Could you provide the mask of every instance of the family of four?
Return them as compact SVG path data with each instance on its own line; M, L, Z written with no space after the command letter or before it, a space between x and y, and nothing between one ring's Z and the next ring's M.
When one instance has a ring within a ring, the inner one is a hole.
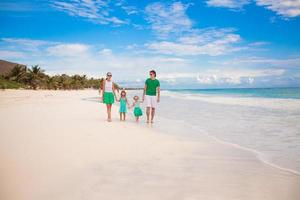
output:
M121 90L120 98L117 98L116 94L116 90L114 82L112 80L112 75L109 71L106 78L103 82L102 88L99 89L102 90L102 103L106 104L107 110L107 121L111 123L111 112L112 104L116 101L120 102L119 112L121 121L125 121L126 118L127 108L134 108L133 112L137 122L139 122L139 118L143 115L142 109L140 107L140 103L146 102L146 107L147 123L153 123L153 121L157 104L160 100L160 82L156 78L156 73L153 69L150 72L150 77L145 82L142 99L141 101L139 97L137 94L133 98L133 102L131 105L127 99L125 90Z

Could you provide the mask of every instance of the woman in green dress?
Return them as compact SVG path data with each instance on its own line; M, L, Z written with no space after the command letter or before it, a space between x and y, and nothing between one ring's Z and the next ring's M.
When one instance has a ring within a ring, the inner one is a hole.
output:
M103 89L102 96L102 101L105 105L106 103L107 111L107 121L110 122L112 121L111 116L111 111L112 105L114 102L116 97L114 84L112 80L112 73L108 72L107 75L106 79L103 82L102 91Z

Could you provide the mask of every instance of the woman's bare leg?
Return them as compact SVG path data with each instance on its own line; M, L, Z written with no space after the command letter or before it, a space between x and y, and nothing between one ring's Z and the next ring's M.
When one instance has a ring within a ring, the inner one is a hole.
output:
M109 104L106 104L107 110L107 121L109 121Z
M108 121L111 122L112 121L111 118L111 110L112 104L108 104Z

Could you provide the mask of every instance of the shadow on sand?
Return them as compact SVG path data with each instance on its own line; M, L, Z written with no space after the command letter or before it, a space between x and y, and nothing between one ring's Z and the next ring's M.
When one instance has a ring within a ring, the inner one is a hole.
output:
M95 102L100 103L103 101L100 101L100 97L89 97L87 98L82 98L82 100L87 101Z

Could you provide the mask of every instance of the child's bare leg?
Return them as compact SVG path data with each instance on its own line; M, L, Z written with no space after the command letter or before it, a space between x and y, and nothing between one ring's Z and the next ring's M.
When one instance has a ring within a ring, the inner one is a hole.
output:
M123 119L125 122L126 118L126 113L123 113Z
M120 121L122 121L122 113L120 111Z
M151 123L153 123L153 121L155 113L155 108L150 109L152 110L151 115Z
M149 123L150 113L150 107L147 107L146 111L147 119L147 123Z
M139 117L136 117L136 122L139 122Z

